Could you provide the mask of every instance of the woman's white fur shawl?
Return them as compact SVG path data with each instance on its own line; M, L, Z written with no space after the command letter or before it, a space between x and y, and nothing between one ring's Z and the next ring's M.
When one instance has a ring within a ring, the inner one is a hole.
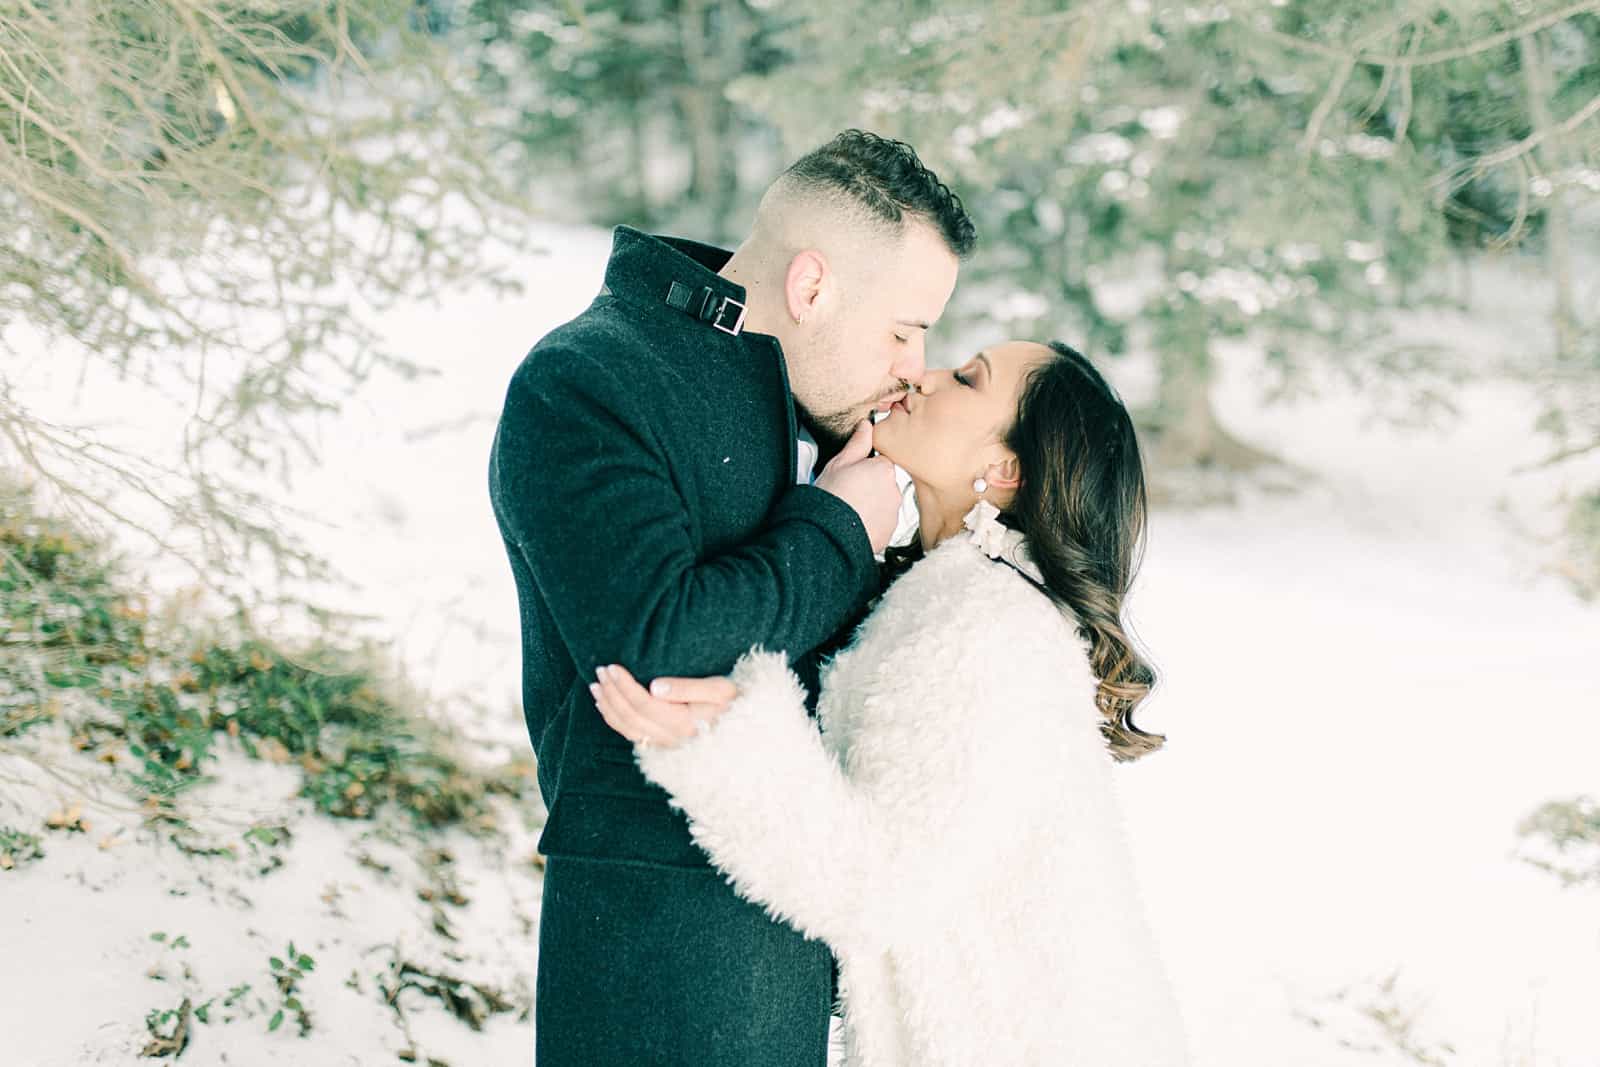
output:
M639 765L688 813L694 838L741 893L808 936L825 940L838 958L848 1064L859 1067L1011 1065L1169 1067L1187 1062L1178 1008L1145 921L1094 700L1096 681L1072 621L1011 569L989 560L964 536L941 544L897 582L825 675L816 724L806 715L803 691L782 654L751 650L733 672L741 697L709 728L678 747L637 746Z

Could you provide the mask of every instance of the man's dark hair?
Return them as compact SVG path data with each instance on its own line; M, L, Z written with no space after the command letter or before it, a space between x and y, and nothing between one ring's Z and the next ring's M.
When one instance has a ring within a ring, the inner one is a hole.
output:
M837 191L860 204L874 216L899 226L906 214L921 217L937 228L953 253L961 258L971 253L977 234L960 198L921 162L911 145L857 129L849 129L799 159L784 172L784 178L812 188Z

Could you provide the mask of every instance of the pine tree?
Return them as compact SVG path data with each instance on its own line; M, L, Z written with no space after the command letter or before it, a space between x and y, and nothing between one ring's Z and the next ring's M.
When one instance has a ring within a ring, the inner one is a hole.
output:
M282 530L270 499L217 470L237 466L281 473L293 448L312 452L302 416L335 410L341 397L378 369L412 375L418 368L378 345L371 323L342 293L378 307L472 278L508 281L485 261L490 234L505 240L521 195L490 161L479 100L463 88L435 12L410 0L300 0L253 3L70 0L59 4L9 0L0 11L0 212L8 239L0 243L0 343L8 350L23 325L84 356L85 373L109 381L128 376L188 394L192 410L181 469L109 449L82 426L49 424L30 412L0 363L0 454L86 517L136 526L213 587L241 574L245 555L265 548L285 574L323 574L322 560ZM117 509L118 491L130 488L158 507L158 522Z
M553 5L535 0L473 0L469 13L484 41L478 76L484 89L516 107L515 137L523 152L523 168L538 180L566 179L556 185L583 215L650 228L675 226L721 242L736 238L742 193L739 162L758 130L751 117L730 98L727 89L739 77L763 72L782 60L774 35L783 23L754 5L723 0L609 0L581 5Z
M791 36L791 63L733 86L738 98L773 118L794 147L842 125L865 125L912 141L969 196L986 250L958 296L975 315L1010 319L1018 332L1067 330L1097 352L1120 352L1133 334L1159 354L1160 396L1140 419L1156 442L1162 465L1248 467L1265 458L1219 425L1207 396L1216 341L1247 333L1265 346L1281 393L1296 389L1313 359L1357 378L1422 385L1451 372L1448 353L1389 342L1377 313L1397 302L1429 299L1444 264L1463 250L1561 233L1565 224L1543 205L1556 187L1570 197L1596 155L1594 3L1519 9L1495 3L1376 5L1311 1L1158 8L1148 3L1055 5L1009 0L1003 3L898 4L862 11L829 5ZM1548 240L1558 291L1573 272L1558 236ZM1549 57L1541 75L1518 76L1527 40ZM1559 148L1565 170L1542 174L1540 158ZM1570 322L1574 299L1559 297L1557 315Z

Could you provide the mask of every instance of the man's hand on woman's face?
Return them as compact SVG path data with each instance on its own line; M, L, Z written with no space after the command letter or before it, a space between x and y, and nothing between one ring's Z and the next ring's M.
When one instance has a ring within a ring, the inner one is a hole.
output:
M898 522L901 494L894 476L894 464L883 456L872 456L873 429L870 420L864 420L839 454L832 459L815 481L816 486L837 496L857 512L865 528L874 553L881 553L891 538Z
M697 678L657 678L648 691L622 666L610 665L596 669L597 682L590 684L590 690L603 717L609 726L630 741L672 746L694 735L699 723L712 721L722 714L739 694L731 679L724 677Z

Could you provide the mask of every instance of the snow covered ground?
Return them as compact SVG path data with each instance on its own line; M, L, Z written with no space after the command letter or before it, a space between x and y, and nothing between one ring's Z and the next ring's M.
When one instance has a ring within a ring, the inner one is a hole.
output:
M6 1064L27 1067L164 1062L137 1058L150 1041L146 1013L207 1005L206 1020L188 1019L189 1044L178 1063L209 1065L323 1067L393 1063L408 1049L423 1064L525 1063L531 1059L532 956L541 879L533 861L538 827L504 810L505 837L487 842L454 832L421 845L399 821L339 822L315 814L309 801L297 798L298 768L250 759L226 737L211 782L186 795L179 809L191 825L175 839L171 827L152 827L110 785L109 774L90 774L86 791L44 771L110 770L72 753L52 726L37 729L22 747L39 761L0 757L0 822L16 825L18 806L40 821L59 811L82 824L83 832L43 832L45 855L0 879L0 913L5 916L5 964L0 970L0 1023ZM290 960L289 945L312 960L294 990L279 989L270 959ZM304 1038L292 1009L275 1030L268 1027L289 996L296 996L310 1017ZM461 997L454 1012L433 991L443 986ZM234 857L203 854L230 845ZM158 1030L172 1036L176 1021L168 1018Z
M1546 571L1551 496L1570 471L1517 476L1513 470L1543 455L1525 390L1484 379L1460 392L1461 419L1440 432L1367 425L1365 403L1330 383L1314 401L1265 409L1257 403L1253 352L1232 350L1215 399L1231 428L1317 475L1300 493L1246 490L1237 506L1156 515L1132 617L1163 678L1140 723L1170 736L1169 749L1120 776L1153 925L1163 943L1201 1066L1405 1064L1373 1017L1384 1006L1412 1019L1411 1039L1449 1064L1600 1066L1600 893L1562 887L1514 857L1516 821L1546 798L1600 790L1600 607L1585 605ZM530 834L501 856L461 843L452 866L470 904L447 908L458 944L431 933L432 907L415 896L431 875L392 855L387 876L356 858L385 844L298 813L282 770L238 759L225 763L218 810L249 807L233 824L274 818L295 828L278 870L210 875L158 842L139 843L135 815L102 809L89 835L48 835L46 859L0 876L0 913L8 917L0 1005L7 1061L30 1066L130 1062L147 1012L187 982L206 997L246 980L270 988L265 959L290 939L318 960L305 997L318 1025L304 1042L289 1025L268 1036L261 1012L202 1031L187 1063L388 1063L406 1041L373 990L394 946L501 987L531 989L538 905ZM359 588L349 606L379 616L416 681L434 691L471 735L521 745L515 595L487 502L484 465L505 382L541 333L583 308L598 286L611 238L601 229L542 226L549 253L522 264L527 296L504 300L469 293L388 313L383 327L398 346L442 374L417 384L378 380L322 431L322 463L301 472L292 499L334 524L317 542ZM1537 312L1512 268L1502 265L1471 317L1434 316L1431 325L1479 359L1523 347ZM420 1048L450 1064L528 1062L532 1024L507 1011L477 1035L409 993ZM130 440L149 438L152 420L115 385L38 375L31 395L45 412L104 411ZM129 844L95 847L121 817ZM187 934L187 949L149 940L155 931ZM1111 373L1134 384L1136 363ZM32 787L0 796L45 797Z

